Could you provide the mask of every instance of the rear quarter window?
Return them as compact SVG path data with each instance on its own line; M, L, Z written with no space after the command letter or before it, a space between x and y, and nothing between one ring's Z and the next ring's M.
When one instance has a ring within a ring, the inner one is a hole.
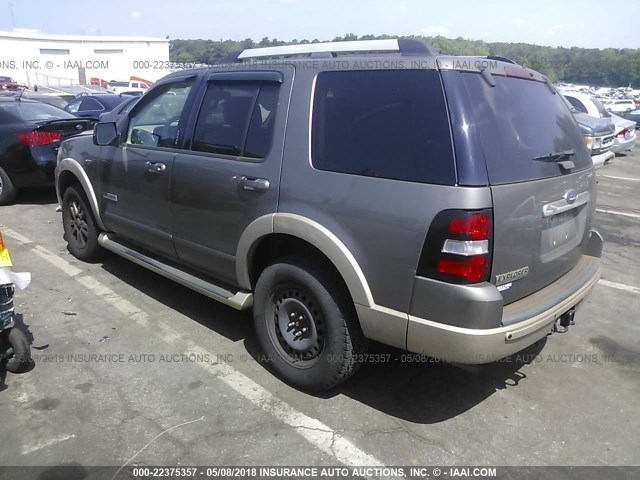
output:
M385 71L357 71L323 72L318 75L314 94L312 124L312 163L316 169L357 175L426 183L455 184L455 171L450 126L442 86L438 72L434 70L389 70Z

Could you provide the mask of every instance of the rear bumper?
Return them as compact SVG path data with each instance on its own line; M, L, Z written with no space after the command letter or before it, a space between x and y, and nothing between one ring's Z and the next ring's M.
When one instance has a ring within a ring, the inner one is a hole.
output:
M616 138L614 144L611 148L611 151L615 153L621 153L630 150L634 147L636 138L635 135L631 138L627 139L620 139Z
M592 161L595 169L599 169L610 163L615 157L615 153L611 150L607 151L607 152L592 156Z
M600 276L600 257L602 242L600 235L593 231L588 254L570 272L543 289L519 301L504 307L502 315L502 327L487 329L464 328L403 314L380 307L369 308L356 306L365 335L375 340L446 361L465 364L478 364L489 363L520 351L546 336L552 330L555 320L582 301L597 283ZM406 326L403 346L401 343L403 320Z

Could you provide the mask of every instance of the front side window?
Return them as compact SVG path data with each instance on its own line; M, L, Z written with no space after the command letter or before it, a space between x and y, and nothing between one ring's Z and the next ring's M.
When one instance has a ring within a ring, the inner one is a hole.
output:
M316 169L349 174L426 183L455 184L455 169L451 133L443 91L438 73L434 70L390 70L384 71L321 72L317 79L313 105L312 134L312 163Z
M279 85L242 82L211 82L202 103L195 129L192 150L211 153L254 158L263 158L268 154L272 142L279 91Z
M156 91L156 95L145 99L145 104L132 117L129 124L126 143L130 145L140 145L156 147L176 148L180 129L181 117L185 103L193 85L192 79L170 84Z

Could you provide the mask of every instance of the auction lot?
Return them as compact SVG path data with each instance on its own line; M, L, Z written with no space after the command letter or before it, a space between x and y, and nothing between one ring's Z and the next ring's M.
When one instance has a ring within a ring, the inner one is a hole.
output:
M18 320L32 336L36 367L25 375L0 374L0 422L3 434L0 465L40 466L141 465L640 465L640 319L640 151L616 158L613 164L599 171L598 211L594 223L605 239L602 279L577 313L576 323L567 334L555 334L519 355L469 371L446 364L424 361L378 344L372 350L387 361L366 364L349 383L328 394L312 395L297 391L274 377L259 360L250 313L239 313L111 254L100 264L83 264L67 252L54 193L36 191L23 193L14 206L0 207L0 227L13 257L14 271L32 271L34 281L26 291L16 293Z

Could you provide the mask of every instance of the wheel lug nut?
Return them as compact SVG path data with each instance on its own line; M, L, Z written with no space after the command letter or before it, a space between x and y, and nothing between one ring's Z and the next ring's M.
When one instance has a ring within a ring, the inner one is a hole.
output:
M309 328L306 327L302 328L301 332L304 333L305 333L309 330L307 329Z
M300 315L298 318L298 320L302 321L303 319L304 321L304 316Z
M293 318L297 315L296 314L295 312L291 312L290 317Z
M288 322L288 327L290 328L295 326L296 325L295 322L290 322L289 324Z
M300 331L296 331L294 334L295 337L300 337L302 334L302 332Z

